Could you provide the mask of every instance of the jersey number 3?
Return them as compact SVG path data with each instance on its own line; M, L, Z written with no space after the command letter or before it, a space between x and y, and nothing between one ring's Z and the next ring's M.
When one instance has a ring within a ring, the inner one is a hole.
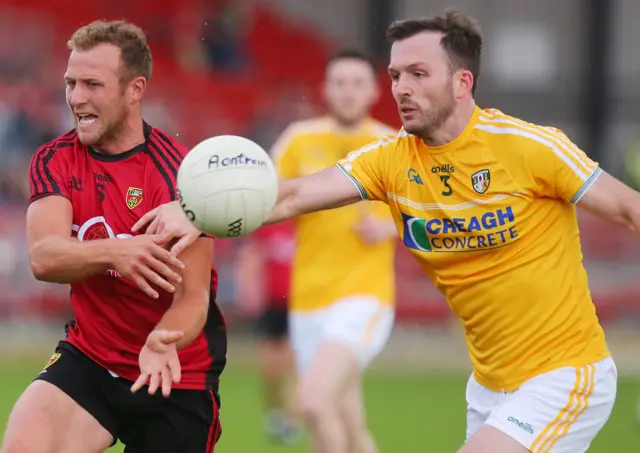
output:
M440 179L442 182L445 188L441 193L444 196L448 196L452 195L453 191L453 190L449 183L450 175L440 175Z

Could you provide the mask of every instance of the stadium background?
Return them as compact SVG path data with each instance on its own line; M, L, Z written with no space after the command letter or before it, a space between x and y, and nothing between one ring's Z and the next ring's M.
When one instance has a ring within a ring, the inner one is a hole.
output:
M268 148L289 122L322 112L319 87L328 55L339 46L355 45L375 55L380 63L380 83L388 87L384 70L387 50L381 36L390 20L442 11L446 5L458 7L480 19L486 41L478 104L495 107L528 120L561 127L607 170L640 189L640 60L638 56L640 3L635 0L486 0L480 1L410 0L138 0L134 1L1 0L0 9L0 427L4 423L15 399L46 361L68 315L67 288L36 282L29 271L24 224L28 187L26 166L36 146L71 128L71 118L66 109L62 79L67 54L65 42L75 28L97 18L127 18L146 29L154 57L154 71L145 105L145 118L190 146L206 137L223 133L242 134ZM383 451L455 451L464 436L464 392L469 366L461 332L444 302L401 248L397 258L398 286L398 322L389 345L367 376L366 389L370 423ZM640 426L636 422L636 402L640 393L640 280L640 242L625 231L581 213L580 224L592 292L620 369L620 393L612 420L591 450L597 452L633 451L640 441ZM220 301L230 324L229 367L222 380L224 434L218 451L233 453L260 451L305 451L305 445L282 447L270 444L263 436L258 382L255 371L255 309L235 301L234 260L237 241L217 241L215 258L221 273ZM393 101L387 91L375 111L377 118L399 125Z

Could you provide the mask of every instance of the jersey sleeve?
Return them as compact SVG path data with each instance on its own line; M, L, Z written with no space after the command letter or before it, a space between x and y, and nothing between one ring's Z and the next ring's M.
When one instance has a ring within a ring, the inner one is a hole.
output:
M57 145L54 143L45 145L39 148L33 155L29 168L29 174L30 192L29 203L42 198L53 195L63 196L70 199L69 189L67 184L68 178L68 167L62 157Z
M298 169L299 167L295 150L297 145L298 137L294 129L294 126L289 126L279 137L272 147L269 153L274 162L280 177L287 179L296 178L300 176Z
M536 152L529 157L529 165L537 191L540 195L564 200L569 203L577 203L596 180L602 172L600 165L591 159L560 130L553 128L544 128L544 134L540 134L540 139L536 141Z
M151 159L153 169L148 176L150 184L151 193L149 195L150 209L154 208L177 199L177 176L178 170L182 161L188 152L188 149L176 142L165 134L154 128L149 136L149 155Z
M360 193L362 200L376 200L387 202L387 179L385 175L389 173L390 154L397 141L396 137L389 137L380 140L353 152L349 153L346 157L338 162L338 166L351 180Z

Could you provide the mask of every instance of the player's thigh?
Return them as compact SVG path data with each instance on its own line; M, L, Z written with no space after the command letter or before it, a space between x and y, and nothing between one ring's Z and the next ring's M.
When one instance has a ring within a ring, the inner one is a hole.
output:
M297 373L301 376L307 372L318 350L322 337L323 328L327 314L327 310L314 310L312 311L293 311L289 313L289 341L294 357Z
M586 451L610 416L615 400L617 389L617 370L612 358L607 359L581 367L566 367L537 376L523 384L517 392L509 395L505 403L491 413L487 423L507 434L534 453L581 453Z
M495 392L484 387L477 382L472 373L468 381L466 388L467 415L466 420L466 441L469 441L474 434L484 425L491 415L491 413L503 403L506 399L506 395L501 392Z
M487 425L483 425L473 434L457 453L527 453L530 451L516 440L500 430L492 426Z
M359 384L361 373L381 351L388 339L393 326L394 312L374 298L368 297L353 297L337 301L325 310L321 322L320 338L316 353L309 367L301 377L301 403L303 409L310 404L315 408L323 404L340 405L347 389Z
M337 301L330 307L324 328L323 340L341 343L352 351L361 369L367 368L385 346L392 332L394 321L394 312L392 308L373 297L365 296L354 296Z
M31 383L16 403L9 418L3 442L3 453L95 453L104 451L112 445L114 437L89 411L97 407L104 412L106 408L100 408L99 395L93 395L92 384L86 381L91 377L83 365L64 351L61 356L54 356L53 361L40 375L47 374L47 380L38 379Z
M360 376L360 368L352 350L343 344L335 341L328 340L321 343L317 352L314 356L308 369L300 376L298 384L299 400L299 405L302 412L308 419L328 414L335 414L340 413L345 392Z
M149 395L145 392L139 392L131 396L129 413L123 421L121 439L125 446L125 453L209 453L213 452L222 432L219 416L219 404L214 392L207 390L180 390L174 389L168 398L164 398L161 394ZM124 385L131 386L130 382L123 381Z

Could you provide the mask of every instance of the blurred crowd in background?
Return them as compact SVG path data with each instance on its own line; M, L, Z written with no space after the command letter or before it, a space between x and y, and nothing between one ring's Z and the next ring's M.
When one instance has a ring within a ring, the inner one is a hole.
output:
M382 25L394 18L439 11L451 3L478 17L485 32L486 48L478 98L481 107L495 107L535 122L559 126L602 163L604 168L640 190L640 92L637 85L640 63L623 49L637 51L640 33L631 18L640 16L640 4L634 0L622 1L609 19L613 25L599 28L591 15L580 12L599 3L575 0L526 2L503 0L464 1L298 0L138 0L131 2L93 0L89 2L32 0L1 0L0 5L0 322L32 317L55 320L69 316L68 288L34 281L29 268L26 248L25 216L28 193L27 166L36 147L74 127L64 99L63 75L67 56L66 41L74 29L97 18L125 18L141 26L147 34L154 57L154 71L144 105L146 121L172 134L188 147L212 135L232 133L247 136L267 149L290 122L323 113L319 89L328 55L343 45L358 46L373 54L380 63L380 82L387 88ZM581 227L594 297L603 318L617 320L640 315L639 286L640 244L628 233L581 214ZM399 323L417 322L438 323L450 318L446 304L417 269L402 248L397 259ZM217 241L216 259L221 275L220 300L230 317L249 317L235 298L234 254L240 241ZM606 102L591 120L583 115L591 69L590 50L601 53L610 70L601 72L606 81L593 85L615 88L603 94ZM399 127L394 102L387 92L374 111L375 117ZM587 37L589 32L599 34L610 33L609 46L598 51ZM594 137L590 121L602 126Z

